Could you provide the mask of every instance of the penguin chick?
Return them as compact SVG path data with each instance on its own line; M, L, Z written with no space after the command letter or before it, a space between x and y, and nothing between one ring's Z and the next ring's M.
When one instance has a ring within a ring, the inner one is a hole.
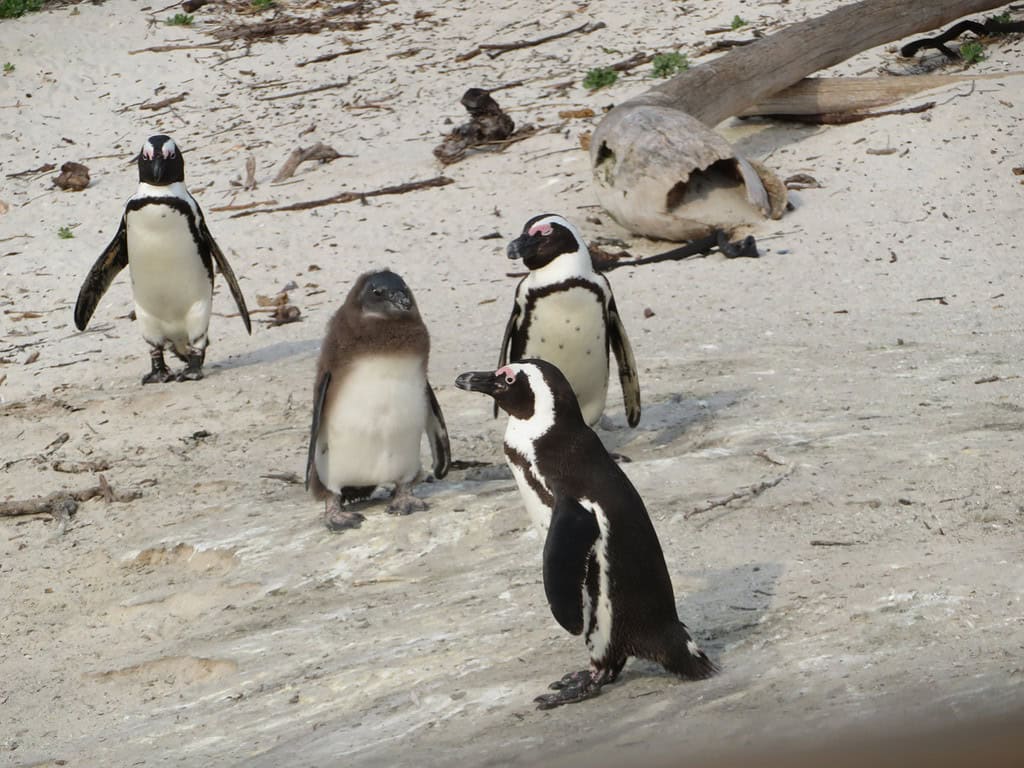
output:
M614 681L630 655L652 660L681 677L695 680L710 677L718 670L691 637L685 625L678 618L671 580L657 536L640 495L585 422L571 386L558 369L547 361L533 360L505 366L494 372L462 373L455 382L459 388L489 394L509 416L503 446L527 507L541 505L551 511L543 553L543 578L546 596L555 620L573 635L583 634L590 656L590 669L567 674L550 686L557 692L535 698L542 710L596 696L603 685Z
M359 526L364 518L359 512L343 508L343 503L366 499L379 484L396 484L396 492L386 511L405 515L427 506L410 491L421 471L420 452L421 437L425 430L430 438L435 478L446 476L450 463L450 444L442 413L427 377L430 339L411 292L401 277L387 269L365 273L356 280L344 303L328 323L318 363L306 473L306 488L325 503L325 524L333 531Z
M551 213L532 217L525 225L522 234L508 245L507 254L510 259L521 259L530 271L517 285L513 309L506 326L498 366L530 358L547 360L559 368L572 386L587 424L593 427L600 419L606 403L609 374L609 347L616 357L628 424L636 427L641 415L639 380L632 350L616 306L608 280L594 269L588 249L577 229L563 217Z
M121 270L129 268L136 315L144 338L151 347L151 371L142 378L143 384L202 379L213 293L214 263L225 279L247 330L251 335L251 324L246 304L233 271L207 227L202 211L184 184L184 162L177 144L167 135L154 135L145 142L137 159L140 185L125 207L117 233L91 268L81 288L74 311L76 328L84 330L104 293ZM175 377L165 363L163 353L166 348L186 363L186 368Z

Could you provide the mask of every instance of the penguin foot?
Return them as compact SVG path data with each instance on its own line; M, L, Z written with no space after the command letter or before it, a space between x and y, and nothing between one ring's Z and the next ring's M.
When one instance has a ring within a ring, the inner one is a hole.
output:
M155 383L164 383L172 380L176 377L166 366L160 367L155 366L151 371L142 377L141 382L143 385Z
M621 454L613 452L609 452L609 456L617 463L631 463L632 459L628 456Z
M538 704L537 709L545 710L595 697L601 693L601 682L596 681L588 669L564 675L559 681L555 681L548 687L558 692L551 694L545 694L535 697L534 701Z
M178 382L193 381L197 381L204 378L204 374L201 368L194 368L190 365L174 377Z
M387 513L395 515L408 515L414 512L426 510L428 506L426 502L416 497L409 491L395 493L394 497L388 505L386 509Z
M334 496L325 503L324 522L327 529L333 532L337 532L360 527L365 518L361 513L342 507L340 496Z

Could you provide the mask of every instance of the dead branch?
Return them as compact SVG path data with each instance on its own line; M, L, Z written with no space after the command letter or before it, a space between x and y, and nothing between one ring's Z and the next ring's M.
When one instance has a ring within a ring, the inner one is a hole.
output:
M353 48L344 51L334 52L321 55L308 60L302 61L296 63L296 67L304 67L310 64L326 62L331 61L339 57L364 52L369 49L363 48Z
M319 142L309 147L294 149L285 161L278 172L272 180L272 184L291 178L301 163L312 160L326 163L343 156L331 147ZM343 155L349 157L353 155Z
M57 460L51 465L52 469L59 472L72 473L101 472L110 468L110 462L106 460L80 461L73 461Z
M246 160L246 175L243 184L243 189L247 191L251 191L255 189L257 185L255 177L255 168L256 166L254 157L251 153Z
M139 110L158 110L184 100L188 94L188 92L183 92L179 94L156 102L148 102L140 105Z
M343 87L349 84L352 78L350 77L343 82L332 83L312 88L264 97L256 99L258 101L271 101L319 92L332 89Z
M331 197L310 201L301 202L279 207L258 209L233 214L230 218L238 218L258 214L310 209L335 204L341 204L378 196L403 194L408 192L427 188L443 186L453 183L453 179L443 176L439 176L430 179L399 184L365 192L343 192Z
M356 31L365 29L371 24L369 20L361 19L350 21L335 21L328 19L326 15L319 18L302 18L283 14L268 21L251 24L236 24L223 26L213 31L213 36L222 41L240 40L250 42L261 39L301 34L317 34L325 30L345 30Z
M241 204L232 204L220 206L215 206L208 209L212 212L236 211L252 209L260 206L275 205L279 202L275 199L261 201L257 201Z
M795 471L796 464L783 474L776 477L739 490L727 496L712 500L685 513L684 520L729 504L734 501L745 498L754 498L769 489L777 486Z
M184 50L201 49L212 49L229 50L231 47L222 43L212 42L211 43L176 45L158 45L129 51L129 55L133 55L146 52L160 53Z
M815 114L785 114L765 115L775 120L794 122L811 125L845 125L877 117L923 113L937 106L933 100L916 106L904 108L862 113L854 112L821 113Z
M457 56L455 60L460 62L469 60L487 51L489 57L493 59L509 51L536 46L577 33L588 34L606 26L604 22L589 22L577 27L563 32L550 35L530 41L519 41L510 43L480 44L473 50Z
M833 547L839 547L854 546L864 543L859 541L820 540L816 539L809 542L810 546Z
M49 514L57 520L63 511L67 511L69 500L73 505L70 514L77 509L77 504L98 497L104 497L108 503L113 502L126 503L142 497L141 491L135 490L117 493L112 490L103 475L100 475L100 483L94 487L76 491L57 491L41 498L0 502L0 517L11 517L42 514Z

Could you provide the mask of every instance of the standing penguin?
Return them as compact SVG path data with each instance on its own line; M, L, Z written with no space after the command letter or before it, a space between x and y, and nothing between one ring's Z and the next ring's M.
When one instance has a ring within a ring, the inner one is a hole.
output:
M693 640L677 614L671 581L658 538L639 494L585 422L572 388L558 369L546 361L534 360L502 367L498 371L464 373L455 381L458 388L489 394L509 416L503 447L528 510L551 515L543 553L543 582L552 614L561 626L574 635L583 634L590 654L590 669L567 674L551 686L556 692L535 698L542 710L598 695L603 684L615 681L629 655L653 660L681 677L700 680L716 673L716 667Z
M600 420L606 401L609 373L609 346L616 357L628 424L636 427L641 415L639 381L632 350L620 318L608 280L594 270L588 248L576 228L563 217L551 214L532 217L525 225L522 234L508 245L507 254L510 259L521 258L530 272L517 286L514 306L505 330L498 367L529 358L538 358L554 363L565 375L577 397L586 423L591 427Z
M142 378L143 384L202 379L213 290L213 262L225 278L248 333L252 331L246 304L233 271L207 228L202 211L184 184L184 160L174 141L166 135L154 135L145 142L137 159L140 184L134 196L127 201L118 231L89 272L79 294L73 316L78 330L84 330L98 303L116 276L127 265L130 271L136 316L144 338L151 346L151 371ZM187 365L175 378L165 363L163 353L168 348Z
M406 514L427 508L425 503L412 495L411 488L421 471L420 452L421 437L425 430L430 438L434 476L444 478L450 466L450 445L442 413L427 377L430 338L409 288L401 277L387 269L364 273L357 280L342 306L329 321L318 364L306 474L306 488L325 503L325 524L333 531L359 526L365 518L358 512L343 508L343 503L367 498L378 485L396 483L395 495L386 510L391 514Z

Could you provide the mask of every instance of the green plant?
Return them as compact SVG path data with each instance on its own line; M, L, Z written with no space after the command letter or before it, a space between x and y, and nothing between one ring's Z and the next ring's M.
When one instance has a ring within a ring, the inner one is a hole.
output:
M997 24L1009 24L1012 20L1011 14L1008 12L1006 12L1001 14L989 17L988 16L988 20L996 23Z
M61 239L72 239L74 236L72 229L68 226L63 226L58 229L57 235Z
M28 12L41 10L42 4L42 0L0 0L0 18L17 18Z
M9 62L5 62L3 66L3 71L6 75L15 71L15 65Z
M662 78L666 78L683 71L689 69L689 63L686 55L677 52L656 54L652 60L653 76Z
M172 17L168 17L166 20L166 24L176 26L191 26L194 20L193 15L181 13L177 13Z
M275 5L275 0L252 0L252 7L258 10L264 10L269 8Z
M618 74L614 69L598 67L588 71L583 81L583 86L588 90L597 90L612 85L617 81Z
M968 66L984 59L984 47L982 43L975 41L971 41L961 45L959 51L960 55L964 62Z
M738 15L735 15L730 25L732 30L736 30L748 24L748 22Z

